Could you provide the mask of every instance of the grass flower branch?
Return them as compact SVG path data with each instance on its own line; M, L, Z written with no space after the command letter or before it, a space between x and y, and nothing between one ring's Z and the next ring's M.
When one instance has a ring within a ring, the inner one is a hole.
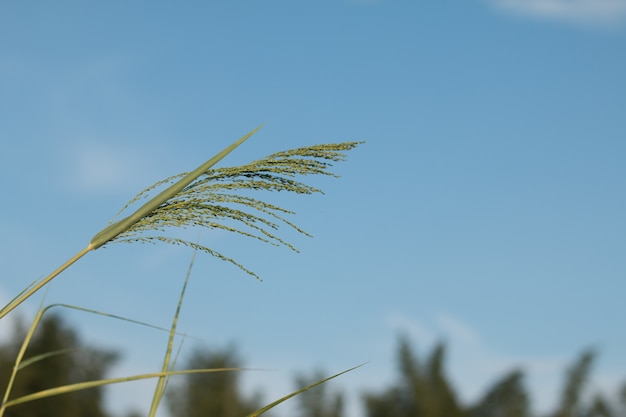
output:
M240 166L213 169L213 166L258 131L259 126L189 173L180 174L161 181L141 192L124 207L122 212L133 203L148 196L150 192L163 185L170 184L167 188L149 200L130 215L109 225L95 235L88 245L45 278L28 287L0 310L0 318L5 316L84 255L109 243L120 242L138 242L182 244L229 262L237 266L247 273L259 278L256 274L238 262L206 246L164 234L168 231L175 228L203 227L228 231L278 246L285 246L295 251L295 247L277 236L276 232L281 224L288 226L301 233L309 235L284 217L293 212L241 193L245 191L284 191L300 194L310 194L322 191L299 181L295 177L314 174L336 176L328 170L334 162L345 160L345 152L357 146L360 142L318 145L279 152L251 163Z

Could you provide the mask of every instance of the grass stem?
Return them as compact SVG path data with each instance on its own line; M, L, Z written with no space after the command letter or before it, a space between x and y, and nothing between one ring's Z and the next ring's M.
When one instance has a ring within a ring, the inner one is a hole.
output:
M21 293L17 297L12 300L0 310L0 319L1 319L8 314L23 302L53 279L88 252L95 248L90 244L75 255L63 264L52 273L45 278Z

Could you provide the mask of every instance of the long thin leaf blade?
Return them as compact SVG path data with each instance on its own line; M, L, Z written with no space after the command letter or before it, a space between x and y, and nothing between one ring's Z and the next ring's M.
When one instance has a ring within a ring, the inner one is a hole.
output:
M21 361L21 362L17 367L18 371L32 364L47 358L50 357L61 355L68 353L77 351L77 349L71 348L68 348L49 352L31 357L29 359Z
M198 250L194 250L180 295L175 313L173 318L169 335L167 348L162 367L162 371L166 371L171 368L171 356L174 345L174 337L175 339L177 325L187 286L189 282L196 256ZM164 376L159 378L153 397L151 407L149 413L149 417L154 417L165 392L166 384L167 386L168 377Z
M356 369L364 365L363 363L359 365L341 372L324 379L316 382L294 392L279 399L256 411L248 415L247 417L256 417L266 412L285 401L301 393L317 386L341 375Z
M40 399L92 388L119 383L177 375L181 375L202 373L223 372L230 372L248 370L252 369L238 368L216 368L214 369L199 369L159 372L134 375L125 377L113 378L70 384L40 391L10 400L5 403L4 408Z
M94 236L91 241L89 247L92 249L96 249L113 239L121 233L127 230L134 224L149 214L162 204L177 194L201 175L231 152L255 133L263 126L261 125L250 132L232 144L188 174L151 199L129 216L108 226Z

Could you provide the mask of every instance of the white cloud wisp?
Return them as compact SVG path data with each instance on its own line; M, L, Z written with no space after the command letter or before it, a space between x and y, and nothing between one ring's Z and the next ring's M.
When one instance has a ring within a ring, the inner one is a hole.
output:
M510 13L531 17L564 21L580 24L591 25L613 25L621 23L626 23L626 0L490 0L491 4L503 11Z

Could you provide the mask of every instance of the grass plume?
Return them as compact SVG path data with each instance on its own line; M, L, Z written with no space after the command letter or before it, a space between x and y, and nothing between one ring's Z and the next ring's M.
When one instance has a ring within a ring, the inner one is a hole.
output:
M285 218L285 214L293 214L291 211L240 193L247 190L284 191L300 194L310 194L322 191L295 179L295 177L314 174L333 175L328 170L332 162L343 160L345 151L353 148L357 143L350 142L338 144L319 145L276 153L267 157L242 166L212 169L206 171L190 184L116 237L110 242L161 242L186 245L235 264L247 273L259 278L256 274L234 260L208 247L185 240L158 234L148 234L154 232L164 232L171 228L185 228L199 226L231 232L278 246L285 246L297 252L293 245L280 238L275 232L283 224L303 234L308 234Z
M357 146L358 142L318 145L279 152L251 163L240 166L215 169L211 168L260 129L253 130L189 173L183 173L159 182L138 194L131 202L144 198L159 185L171 184L128 216L109 225L93 236L88 245L46 277L25 289L0 310L1 319L79 259L89 252L113 242L160 242L185 245L232 263L248 273L258 278L256 274L238 262L208 247L182 239L165 235L166 229L198 226L229 231L264 242L297 250L291 244L283 240L275 233L281 223L305 234L305 232L284 218L290 211L241 193L250 190L285 191L301 194L310 194L322 191L297 180L298 176L317 174L333 175L328 169L335 162L345 160L345 152Z

